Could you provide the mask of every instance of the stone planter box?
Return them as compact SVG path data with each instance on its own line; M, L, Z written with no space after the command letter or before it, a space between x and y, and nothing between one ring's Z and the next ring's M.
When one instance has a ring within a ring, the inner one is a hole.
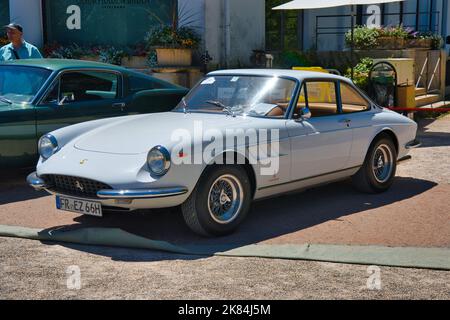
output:
M407 46L411 48L423 48L430 49L432 46L432 39L408 39L407 42Z
M191 66L192 62L192 49L184 49L162 48L156 49L157 55L158 65L163 67L168 66L174 67L183 66Z
M401 38L389 37L379 37L377 40L378 44L377 49L385 49L390 50L394 49L395 50L400 49L404 49L405 47L405 39Z
M122 59L122 61L121 65L128 68L133 68L137 69L144 68L148 67L148 63L147 58L146 56L132 56L130 57L126 57Z

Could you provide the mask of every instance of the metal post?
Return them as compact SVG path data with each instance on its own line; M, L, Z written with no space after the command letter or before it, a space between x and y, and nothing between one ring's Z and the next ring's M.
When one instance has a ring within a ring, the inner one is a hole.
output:
M351 50L350 54L351 66L351 79L353 82L354 78L354 62L353 64L354 56L354 25L355 9L355 5L351 5Z
M403 18L404 10L404 2L400 2L399 5L400 6L399 11L399 19L400 25L403 25L403 20L404 16Z
M416 23L415 21L416 27L416 31L419 31L419 27L420 13L420 5L419 0L417 0L416 3Z

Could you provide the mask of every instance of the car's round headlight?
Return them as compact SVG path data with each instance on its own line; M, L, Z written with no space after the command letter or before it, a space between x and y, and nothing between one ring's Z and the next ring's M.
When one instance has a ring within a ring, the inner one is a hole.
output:
M40 138L38 145L39 154L45 159L49 158L58 151L58 144L56 138L53 136L48 134Z
M165 148L161 146L156 146L148 152L147 160L147 164L150 171L157 176L161 176L167 173L171 166L170 155L169 151Z

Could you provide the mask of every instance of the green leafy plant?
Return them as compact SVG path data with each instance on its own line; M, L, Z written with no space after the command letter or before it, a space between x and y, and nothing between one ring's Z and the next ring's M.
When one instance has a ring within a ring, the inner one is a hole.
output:
M196 49L202 40L194 28L188 26L195 24L198 20L198 14L191 10L185 2L180 7L174 3L171 13L171 22L168 26L162 19L151 12L147 12L160 23L148 31L145 39L148 49L152 50L158 48L173 48Z
M293 50L286 50L281 52L279 56L277 57L276 61L278 61L277 66L281 68L286 68L290 69L293 67L308 67L312 66L311 62L307 55L304 53L299 51Z
M373 48L377 46L377 40L380 35L380 29L374 28L370 28L366 26L357 26L354 28L353 43L355 48L360 49L369 49ZM352 44L351 30L345 34L345 39L346 45L350 47Z
M409 40L407 41L423 39L431 40L432 49L441 49L444 43L443 39L440 35L430 32L419 32L415 31L411 28L406 28L401 25L397 26L393 26L380 28L369 28L366 26L357 26L354 30L354 47L362 50L375 48L381 44L381 38L392 38L402 40ZM349 31L345 34L345 38L347 46L351 46L351 31Z
M54 43L48 44L44 46L44 56L49 58L70 59L78 59L84 55L88 55L91 49L82 47L74 43L70 45L66 46L61 45L55 42Z
M389 37L403 39L407 39L411 33L401 25L398 26L394 26L382 28L378 29L379 35L379 37Z
M430 32L419 32L417 36L420 39L427 39L431 40L431 43L432 49L436 50L442 48L444 44L444 40L443 39L440 35Z
M197 48L200 42L200 38L197 34L193 28L187 27L178 27L175 29L171 26L159 26L151 29L147 34L145 38L148 48L189 48L193 49Z
M360 88L365 91L367 91L369 83L369 74L374 64L373 59L366 57L361 59L359 63L354 67L354 73L353 80L356 85ZM347 69L347 70L345 74L346 77L351 78L351 68Z
M122 58L126 56L126 54L123 49L118 49L113 46L109 47L104 47L99 50L99 59L101 62L118 65L121 65L122 61Z

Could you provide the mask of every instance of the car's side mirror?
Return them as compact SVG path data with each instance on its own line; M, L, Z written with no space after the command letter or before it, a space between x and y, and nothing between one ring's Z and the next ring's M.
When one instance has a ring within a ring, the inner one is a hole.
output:
M310 119L311 117L312 116L310 111L309 108L305 107L300 108L301 112L295 120L298 122L299 122Z

